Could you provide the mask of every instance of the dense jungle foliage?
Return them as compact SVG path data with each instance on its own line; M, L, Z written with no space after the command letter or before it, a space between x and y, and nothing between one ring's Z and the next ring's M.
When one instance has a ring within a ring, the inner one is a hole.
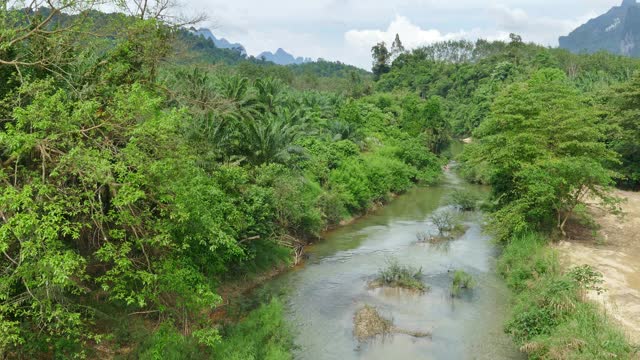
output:
M571 129L554 129L568 133L568 137L580 138L573 130L596 131L588 135L614 153L601 156L585 154L585 158L606 163L606 168L616 173L610 175L621 187L639 190L638 145L640 137L637 113L639 108L637 90L639 78L640 61L603 52L589 55L576 55L565 50L524 43L520 37L512 34L510 42L464 41L449 41L392 56L391 52L381 59L375 57L376 62L386 62L392 64L381 76L376 85L377 91L411 91L426 99L439 98L445 116L455 136L481 138L489 131L500 132L504 116L528 117L532 115L544 117L532 123L544 127L543 120L553 124L558 117L574 116ZM471 181L490 182L489 167L475 167L466 174ZM546 114L538 114L546 109L535 109L549 99L557 102L553 108L565 111L563 116L550 111ZM529 93L528 83L536 82L537 95ZM579 108L580 114L568 111L563 105ZM494 131L484 121L493 117ZM562 99L555 99L554 91L561 91ZM532 124L524 122L517 126L527 127ZM514 126L512 136L520 130ZM517 105L521 109L511 109ZM539 81L532 79L537 76Z
M0 353L10 358L56 358L116 356L126 358L289 358L290 339L282 322L282 307L277 301L266 303L236 326L219 327L208 316L223 303L218 291L222 283L291 262L306 242L315 239L322 231L418 184L435 181L442 163L436 152L451 136L436 100L425 101L413 94L371 95L368 75L338 63L323 62L305 67L286 68L247 59L224 60L231 56L192 36L156 12L106 16L84 11L87 4L63 2L19 10L2 10L0 36L0 183L0 265ZM220 55L213 60L201 61L212 53Z

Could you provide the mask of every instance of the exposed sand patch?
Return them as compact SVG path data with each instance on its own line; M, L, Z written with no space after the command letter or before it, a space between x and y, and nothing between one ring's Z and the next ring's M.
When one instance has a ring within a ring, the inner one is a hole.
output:
M600 244L587 233L579 233L572 235L572 240L560 242L557 246L564 266L590 265L604 274L604 288L608 290L600 295L593 293L588 294L589 298L596 302L602 304L607 314L620 323L633 343L640 344L640 193L617 191L617 195L628 200L622 206L625 216L621 219L595 207L589 209L601 227L599 234L604 241Z

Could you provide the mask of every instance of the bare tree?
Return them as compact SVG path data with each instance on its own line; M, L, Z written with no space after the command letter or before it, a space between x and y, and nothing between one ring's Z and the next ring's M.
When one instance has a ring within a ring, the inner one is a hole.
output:
M178 3L173 0L0 0L0 66L14 66L18 75L22 79L23 68L37 67L67 78L72 76L66 73L65 66L72 62L77 52L76 45L81 42L78 38L82 35L92 35L82 29L90 10L99 9L105 6L113 6L131 16L144 20L154 19L158 21L158 26L165 26L174 29L191 24L195 24L205 20L205 15L184 16L178 14Z
M116 0L116 4L120 10L131 16L135 17L141 20L148 20L153 19L158 21L164 25L175 27L182 27L203 22L207 19L206 14L202 13L191 15L180 14L177 9L182 8L181 4L174 0Z
M455 227L456 219L456 215L453 211L445 210L446 211L435 212L430 218L431 221L437 229L441 237L447 232L451 231Z
M80 26L84 21L89 11L97 5L96 0L0 0L0 66L11 66L15 68L18 75L21 79L23 69L29 67L35 67L59 74L65 74L64 66L73 59L74 42L69 40L74 36L80 33Z

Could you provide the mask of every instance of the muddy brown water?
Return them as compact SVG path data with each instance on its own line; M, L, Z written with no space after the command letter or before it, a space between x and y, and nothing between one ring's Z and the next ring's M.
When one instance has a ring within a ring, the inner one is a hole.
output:
M418 244L416 234L420 232L435 232L428 216L446 208L447 196L457 189L465 189L484 194L488 189L464 183L452 172L447 172L441 185L414 189L376 212L326 235L324 239L309 250L309 259L303 268L284 274L267 285L274 289L284 290L288 320L295 334L296 359L322 360L339 359L524 359L522 355L503 329L509 306L509 293L495 269L498 253L489 236L482 232L482 215L478 213L466 214L463 219L469 229L462 237L445 245ZM373 305L398 328L432 332L432 338L420 339L401 334L390 335L361 343L353 337L353 315L364 304ZM402 263L423 268L423 281L432 289L423 295L397 289L369 289L367 285L390 258ZM454 269L463 269L472 275L476 282L476 287L459 299L452 299L449 292Z

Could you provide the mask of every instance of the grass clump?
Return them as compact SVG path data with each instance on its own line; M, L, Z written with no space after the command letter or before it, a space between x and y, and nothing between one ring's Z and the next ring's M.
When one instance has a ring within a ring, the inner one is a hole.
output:
M428 287L422 282L422 268L416 268L409 266L400 265L397 261L393 260L388 262L386 267L380 270L377 277L370 286L375 287L380 287L384 286L401 288L423 292L427 291Z
M520 292L528 287L529 282L534 281L538 278L554 274L560 272L557 254L546 246L546 240L542 237L533 233L529 233L520 237L512 239L510 244L504 248L503 253L498 262L498 271L505 279L508 286L516 292Z
M499 264L499 270L515 294L515 302L511 316L506 325L505 330L512 335L521 348L532 359L604 359L609 358L630 359L638 355L638 350L631 346L623 334L600 310L595 304L585 301L585 293L590 290L601 292L601 274L588 266L577 267L565 272L561 271L556 254L548 249L544 238L536 234L528 234L521 237L512 239L505 249Z
M459 297L463 290L470 289L474 287L475 283L471 275L466 272L462 270L456 270L453 277L451 291L451 297Z

